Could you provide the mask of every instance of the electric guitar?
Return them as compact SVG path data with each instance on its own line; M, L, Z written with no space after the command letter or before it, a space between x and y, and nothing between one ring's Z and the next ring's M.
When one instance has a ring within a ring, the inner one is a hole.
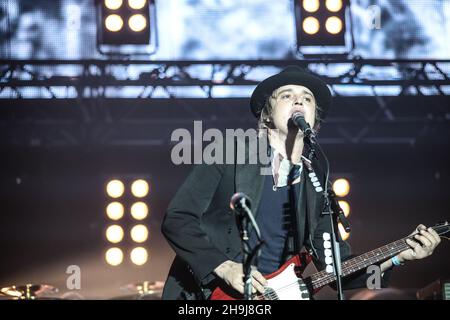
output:
M321 288L335 281L336 279L333 273L329 273L325 271L318 272L306 278L302 279L301 274L312 260L312 257L306 253L302 253L301 255L297 255L289 260L278 270L270 274L265 276L268 283L263 294L257 294L253 295L253 300L307 300ZM341 267L343 277L350 275L369 266L388 259L411 247L406 243L406 239L412 239L418 231L408 236L361 255L342 262ZM238 300L243 299L243 295L224 283L214 289L210 298L212 300ZM448 222L443 222L432 227L441 237L450 231L450 227Z

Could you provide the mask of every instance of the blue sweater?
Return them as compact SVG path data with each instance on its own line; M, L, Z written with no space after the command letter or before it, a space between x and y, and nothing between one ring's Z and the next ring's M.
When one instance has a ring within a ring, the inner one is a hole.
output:
M257 267L262 274L269 274L277 270L284 262L283 256L285 251L286 242L289 230L292 226L292 219L295 215L292 209L297 208L297 204L299 189L299 183L292 185L293 204L290 204L289 187L278 187L274 192L273 185L273 178L269 175L265 177L264 187L259 207L256 216L256 221L260 229L261 235L264 242L259 257ZM250 236L250 243L252 248L255 246L257 241L255 232L253 231ZM236 262L242 262L241 254L236 258Z

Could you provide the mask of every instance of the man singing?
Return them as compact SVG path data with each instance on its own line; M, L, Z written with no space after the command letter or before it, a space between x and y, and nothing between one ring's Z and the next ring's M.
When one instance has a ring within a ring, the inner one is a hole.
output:
M241 241L234 215L230 214L229 200L235 192L243 192L252 199L252 211L259 226L264 243L256 266L252 273L253 292L264 293L267 282L264 276L274 272L288 259L297 254L304 248L310 253L317 268L321 270L325 268L323 241L323 232L330 232L330 217L323 214L325 175L319 164L307 158L303 132L293 125L291 120L293 113L300 113L313 130L317 133L330 108L331 94L326 84L317 77L296 66L290 66L281 72L262 81L253 92L250 102L251 110L258 122L258 128L267 134L259 139L268 139L270 160L270 174L261 174L261 163L197 165L193 170L170 203L161 230L176 253L163 293L163 299L208 299L213 289L219 284L226 285L242 294L244 290L241 250ZM429 256L440 242L438 233L420 224L414 241L408 240L409 249L380 264L383 287L387 286L389 275L394 265ZM343 279L344 289L365 287L367 275L364 271ZM350 246L340 239L341 261L351 258ZM311 170L316 174L318 181L313 182L307 173ZM256 243L254 231L250 236L250 243Z

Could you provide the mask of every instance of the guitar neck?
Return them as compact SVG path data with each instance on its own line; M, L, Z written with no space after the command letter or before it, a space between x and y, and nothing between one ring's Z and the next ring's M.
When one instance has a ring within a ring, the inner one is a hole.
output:
M388 259L411 247L406 242L407 238L412 238L412 235L388 244L366 253L345 261L341 263L342 275L344 277L366 268L369 266ZM308 279L311 284L313 289L318 289L336 280L334 273L327 273L325 270L314 274Z

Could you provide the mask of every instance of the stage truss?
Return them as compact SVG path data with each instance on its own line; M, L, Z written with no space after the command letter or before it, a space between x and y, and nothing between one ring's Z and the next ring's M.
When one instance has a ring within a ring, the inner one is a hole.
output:
M27 144L57 146L90 144L109 145L159 145L170 144L170 134L175 128L185 127L192 130L193 120L202 120L205 126L219 128L254 127L254 121L248 112L248 97L259 81L289 65L299 65L322 77L331 86L334 96L334 109L321 133L322 143L405 143L413 145L422 138L436 131L447 129L449 122L450 60L413 60L315 59L317 60L211 61L75 60L58 61L54 60L0 60L0 101L3 105L2 128L14 130L19 134L12 139L4 138L3 143L7 145Z

